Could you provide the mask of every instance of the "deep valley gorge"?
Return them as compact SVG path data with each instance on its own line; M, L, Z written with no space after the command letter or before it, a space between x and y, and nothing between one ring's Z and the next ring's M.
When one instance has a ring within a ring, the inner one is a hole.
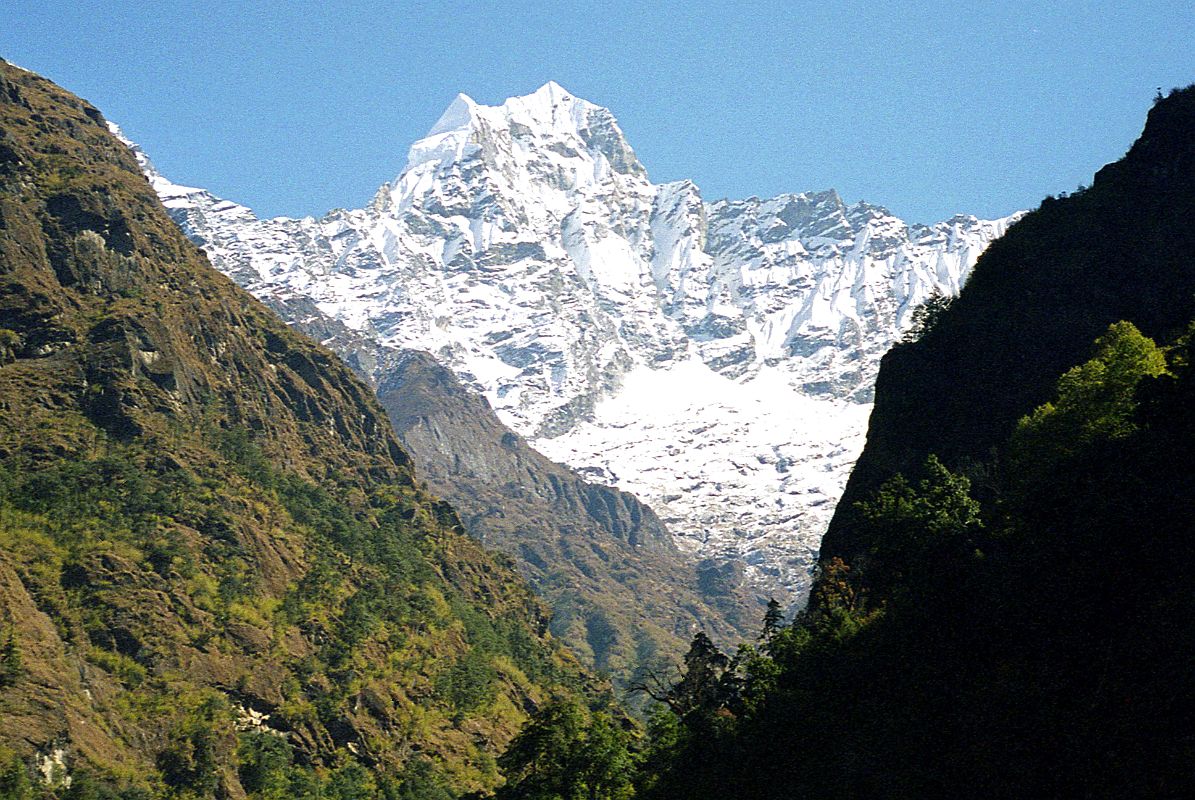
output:
M691 179L653 182L614 113L552 82L489 106L460 93L417 140L393 143L395 177L353 208L300 217L259 215L235 198L175 182L134 129L42 76L0 59L0 800L788 800L792 798L1185 797L1195 790L1195 594L1195 86L1157 92L1136 142L1083 185L1011 214L914 222L824 186L747 199L710 199Z

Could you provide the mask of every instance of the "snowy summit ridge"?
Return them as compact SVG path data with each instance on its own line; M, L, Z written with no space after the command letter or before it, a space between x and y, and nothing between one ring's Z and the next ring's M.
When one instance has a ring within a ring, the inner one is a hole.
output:
M601 111L601 108L574 96L554 81L550 81L530 95L510 98L500 106L483 106L462 92L456 97L426 135L425 139L456 132L469 132L483 120L492 125L514 122L538 129L553 128L559 132L578 132L589 110Z
M652 184L611 113L550 82L531 94L488 107L459 94L424 137L410 146L407 167L362 210L332 212L323 218L258 220L247 208L165 180L141 154L143 167L175 219L222 270L264 300L300 300L384 345L427 350L490 401L503 420L545 454L593 478L638 495L658 512L682 547L696 555L744 565L747 578L766 593L804 592L821 537L863 441L879 359L910 324L914 308L936 292L957 293L983 249L1015 219L983 220L961 215L929 226L905 223L877 205L845 203L833 190L707 204L691 181Z

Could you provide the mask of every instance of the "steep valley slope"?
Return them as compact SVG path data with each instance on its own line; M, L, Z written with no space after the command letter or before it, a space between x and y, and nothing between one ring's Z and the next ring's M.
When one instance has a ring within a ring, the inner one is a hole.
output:
M823 558L853 558L870 546L854 532L854 504L897 472L914 473L931 451L958 470L991 461L996 447L1007 439L1020 418L1051 398L1059 373L1083 360L1095 339L1112 323L1125 319L1159 342L1171 342L1195 315L1195 190L1195 132L1192 90L1185 90L1154 106L1142 134L1123 159L1098 170L1089 189L1045 201L988 249L962 295L934 329L915 343L897 345L883 360L866 444L824 542Z
M502 557L492 556L465 532L453 508L424 492L373 391L328 351L300 335L217 271L171 220L131 155L95 108L39 77L0 61L0 765L0 782L18 795L34 774L48 791L93 798L103 785L138 796L300 797L433 796L492 787L499 779L493 758L548 696L582 694L599 703L604 690L547 631L548 613Z
M768 642L767 662L740 673L743 681L682 719L679 742L642 798L785 800L796 797L928 798L1182 798L1195 796L1195 535L1195 104L1195 85L1157 97L1140 137L1123 158L1100 169L1087 190L1043 201L983 254L961 296L914 341L897 345L882 361L867 446L823 546L820 574L807 613Z
M694 564L680 552L656 514L632 495L587 480L536 452L519 436L500 422L485 398L462 384L456 376L424 352L385 347L325 315L307 299L267 297L265 301L293 326L341 353L361 375L379 380L376 391L405 449L415 457L421 479L432 492L449 500L460 513L467 530L488 546L512 556L524 576L552 608L551 630L585 661L625 686L641 670L679 657L694 632L701 629L727 645L753 635L764 610L760 599L744 587L741 573L709 559Z

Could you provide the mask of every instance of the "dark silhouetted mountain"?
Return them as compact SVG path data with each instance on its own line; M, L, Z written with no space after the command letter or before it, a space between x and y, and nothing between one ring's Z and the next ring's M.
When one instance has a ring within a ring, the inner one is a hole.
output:
M854 504L895 473L913 473L932 451L956 469L991 459L992 451L1006 441L1018 419L1049 399L1059 374L1085 358L1093 340L1115 321L1127 320L1158 341L1169 341L1195 314L1195 115L1195 95L1186 89L1153 106L1142 135L1123 159L1098 171L1090 188L1046 201L1015 224L982 255L962 293L931 331L916 342L896 345L883 359L865 449L856 465L822 546L822 560L841 555L849 560L869 545L854 531Z

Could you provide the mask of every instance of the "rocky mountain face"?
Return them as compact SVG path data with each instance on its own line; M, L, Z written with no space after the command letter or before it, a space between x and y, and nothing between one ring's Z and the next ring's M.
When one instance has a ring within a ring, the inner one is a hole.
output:
M453 508L423 492L375 394L330 352L300 335L216 270L170 219L127 148L109 133L101 112L43 79L0 61L0 721L0 785L21 798L34 780L54 796L115 797L104 785L146 796L427 797L492 788L499 779L493 758L548 695L601 691L549 634L547 611L509 567L465 534Z
M870 545L856 534L853 505L895 473L913 474L931 451L953 467L965 469L992 460L993 449L1008 439L1019 418L1051 399L1057 375L1087 358L1093 340L1113 322L1127 320L1158 342L1172 341L1195 316L1195 231L1190 224L1195 206L1195 92L1188 88L1153 106L1142 134L1123 159L1096 172L1091 187L1066 197L1048 198L985 253L965 290L931 332L919 341L895 347L883 360L866 446L825 540L824 555L852 559ZM976 475L981 490L986 481Z
M478 533L485 545L514 556L523 574L553 609L551 630L591 664L624 680L638 667L684 652L694 631L705 629L721 641L736 641L753 634L761 619L760 604L742 591L741 575L719 581L720 566L707 560L693 564L683 557L656 514L632 495L581 479L576 473L547 459L500 422L484 398L464 387L453 373L424 352L408 351L386 373L377 393L405 445L420 458L421 473L432 492L450 499L464 511L465 528Z
M802 595L826 524L860 448L879 358L911 322L913 309L935 293L957 293L979 254L1011 222L961 216L929 226L908 224L870 203L846 204L833 191L708 204L690 181L653 185L609 112L552 84L492 108L460 95L409 153L406 169L362 210L336 210L321 218L258 220L249 209L197 189L175 185L141 161L171 214L220 269L268 303L305 302L378 344L427 351L469 387L484 394L500 418L537 450L592 479L633 493L652 507L690 557L712 559L765 591Z
M485 544L514 558L523 575L552 608L551 631L586 661L624 684L637 669L683 653L693 632L704 629L720 641L732 643L753 635L762 615L760 599L744 589L741 574L709 560L692 563L679 550L654 512L631 494L583 480L577 473L544 457L498 419L488 402L425 352L385 347L322 313L308 298L268 298L271 307L301 331L335 349L363 375L379 380L376 389L404 448L414 456L425 486L457 507L467 530Z

